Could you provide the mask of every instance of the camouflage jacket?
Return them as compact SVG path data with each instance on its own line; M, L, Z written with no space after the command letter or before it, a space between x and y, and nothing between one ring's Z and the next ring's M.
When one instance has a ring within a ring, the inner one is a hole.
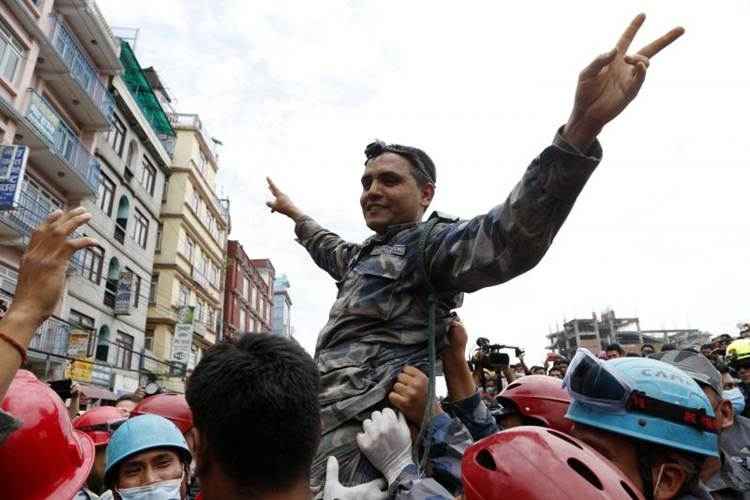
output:
M353 438L370 412L383 407L395 377L404 365L411 364L426 372L426 297L425 276L421 269L419 241L425 223L392 226L359 244L347 242L306 216L297 222L295 230L299 242L307 249L314 261L337 282L338 294L317 343L315 358L321 377L322 440L312 471L313 484L319 483L328 455L335 454L341 463L340 476L341 482L366 479L369 474L357 476L353 473L362 461ZM505 202L470 220L441 219L429 236L425 250L426 262L431 271L430 280L439 294L437 334L439 349L449 322L451 309L461 306L463 293L502 283L534 267L548 249L583 187L601 158L601 148L597 141L585 156L566 143L558 132L553 143L534 159Z

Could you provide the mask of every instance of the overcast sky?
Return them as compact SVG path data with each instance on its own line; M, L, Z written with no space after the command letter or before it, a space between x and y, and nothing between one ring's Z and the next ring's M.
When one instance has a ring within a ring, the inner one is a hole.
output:
M97 0L111 25L140 28L136 51L143 67L155 65L181 112L199 113L213 135L222 141L219 192L232 200L233 235L253 258L271 257L277 272L289 275L296 337L311 352L335 296L334 282L311 262L303 248L294 242L292 223L266 209L265 175L271 175L302 209L345 238L357 242L369 236L358 205L364 146L374 138L419 146L429 153L438 167L438 189L432 208L468 219L503 201L532 158L540 153L569 115L578 72L598 54L612 48L623 29L639 11L647 12L647 20L632 47L634 51L678 24L688 32L653 60L641 95L600 136L605 155L545 258L535 269L508 283L467 296L460 312L472 336L528 347L530 361L541 361L548 331L564 321L612 308L621 316L639 316L643 329L692 328L736 334L736 322L750 318L748 191L750 187L748 125L750 74L747 52L750 42L750 1L533 2L339 1Z

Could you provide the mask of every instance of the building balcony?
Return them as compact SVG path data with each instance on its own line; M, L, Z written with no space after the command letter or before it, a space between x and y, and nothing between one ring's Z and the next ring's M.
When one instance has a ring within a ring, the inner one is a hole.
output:
M191 276L197 285L203 288L207 293L212 285L207 276L201 272L193 265L191 271Z
M82 41L96 66L105 74L113 74L121 72L123 68L119 60L120 46L105 19L94 0L55 0L55 9L64 14L77 39Z
M67 355L68 342L71 328L69 324L56 318L49 318L38 328L31 340L29 346L30 348L47 353L61 355ZM30 356L34 354L39 355L39 353L30 352Z
M98 76L98 72L81 46L79 41L64 24L61 17L53 17L49 37L51 46L42 51L43 62L38 66L38 70L49 84L64 101L67 110L87 129L98 130L109 128L115 107L114 100Z
M57 184L71 197L85 197L97 194L100 181L100 164L90 152L83 147L78 138L64 123L62 119L43 97L34 90L30 90L31 94L27 110L22 121L18 123L18 142L30 146L30 158L52 178L56 179Z

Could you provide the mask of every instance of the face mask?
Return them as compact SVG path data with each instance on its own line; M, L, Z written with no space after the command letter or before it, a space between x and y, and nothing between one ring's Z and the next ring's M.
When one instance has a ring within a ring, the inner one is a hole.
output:
M181 500L181 484L185 473L178 479L160 482L144 486L116 490L123 500Z
M740 414L744 411L746 403L744 396L740 389L736 386L735 388L723 391L722 395L723 399L731 401L733 407L736 414Z

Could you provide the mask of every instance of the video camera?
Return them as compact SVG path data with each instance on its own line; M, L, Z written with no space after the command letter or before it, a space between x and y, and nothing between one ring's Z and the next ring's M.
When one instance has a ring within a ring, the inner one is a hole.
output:
M481 337L476 340L477 349L471 361L472 369L481 368L495 371L508 367L510 363L510 358L508 354L500 351L513 349L516 357L520 357L524 355L524 350L516 346L497 344L491 344L488 338Z

